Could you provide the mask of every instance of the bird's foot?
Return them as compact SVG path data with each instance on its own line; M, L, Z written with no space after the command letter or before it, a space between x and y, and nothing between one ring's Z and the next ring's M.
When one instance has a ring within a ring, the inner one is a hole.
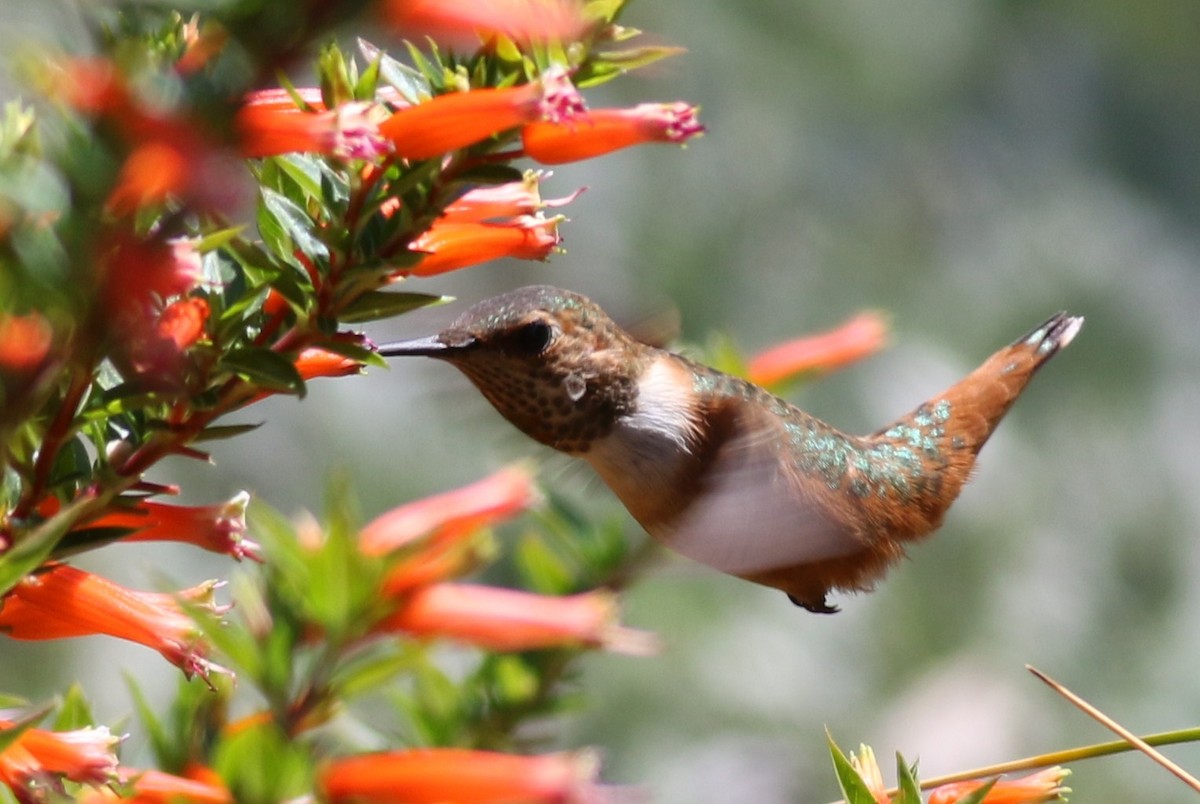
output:
M837 606L832 606L827 603L825 594L821 594L818 598L801 599L788 593L787 598L795 605L801 607L813 613L824 614L831 614L838 613L841 609Z

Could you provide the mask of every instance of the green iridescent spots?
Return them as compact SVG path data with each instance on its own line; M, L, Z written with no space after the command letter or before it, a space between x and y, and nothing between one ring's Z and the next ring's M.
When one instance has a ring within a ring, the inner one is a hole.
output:
M831 490L844 489L856 498L897 496L905 502L926 491L929 464L936 466L944 463L941 444L945 433L944 425L951 417L951 404L946 400L940 400L932 406L921 406L908 422L897 424L883 434L887 440L873 443L845 436L809 417L796 421L796 417L786 425L801 471L819 476Z
M789 426L802 470L820 475L831 489L837 489L841 487L847 476L852 459L856 457L856 451L847 438L836 432L826 428L815 429L811 425L807 427L793 425Z

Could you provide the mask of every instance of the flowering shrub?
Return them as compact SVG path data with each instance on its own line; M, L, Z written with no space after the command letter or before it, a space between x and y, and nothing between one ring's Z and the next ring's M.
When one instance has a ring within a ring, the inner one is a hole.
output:
M5 468L0 489L0 630L8 640L48 640L100 634L145 644L179 667L186 679L169 719L139 706L160 768L130 768L116 760L117 737L93 722L77 692L45 730L46 710L14 710L0 725L0 779L15 799L277 801L312 794L324 800L580 800L596 787L598 764L589 753L513 757L523 720L555 711L574 655L591 647L645 653L655 644L646 634L618 625L616 598L600 587L626 563L624 540L612 531L548 525L525 543L525 591L462 583L457 579L496 556L489 526L542 503L529 468L513 466L463 489L407 504L364 525L342 509L291 524L241 493L224 503L186 507L165 501L179 489L147 480L145 472L170 455L207 459L204 444L252 430L220 419L274 394L302 395L309 379L353 375L380 360L354 326L443 301L440 295L397 288L409 277L428 277L506 256L543 261L556 250L565 199L541 199L537 163L575 159L550 145L526 151L521 132L542 123L585 132L593 154L659 139L682 142L702 130L686 104L670 106L685 122L669 135L634 116L602 127L590 121L581 89L673 52L624 44L634 33L616 24L623 2L335 2L310 5L227 1L192 16L133 4L97 11L97 56L50 54L32 75L53 105L49 123L18 104L8 106L0 137L0 458ZM69 564L70 556L115 542L172 540L263 565L233 592L236 609L218 601L218 581L171 593L130 589ZM363 41L356 56L321 41L330 24L357 14L365 4L414 42L404 62ZM333 739L340 717L387 699L395 711L390 750L361 756ZM478 658L467 679L451 680L435 661L446 641L472 646ZM261 86L317 48L318 87ZM226 217L248 199L257 201L254 226ZM587 560L570 560L554 544L591 542ZM231 682L235 677L262 702L250 712Z
M674 53L672 48L630 44L637 32L618 24L625 0L333 0L321 3L218 1L178 4L178 12L135 1L96 8L97 56L48 55L31 73L49 102L44 120L16 102L6 106L0 136L0 631L7 640L49 640L101 634L147 645L180 669L185 679L166 717L138 698L138 717L160 767L135 769L117 760L118 736L96 723L74 689L55 707L16 706L0 715L0 782L15 801L584 801L603 793L592 751L531 752L520 726L563 708L565 681L580 650L599 648L644 655L656 647L652 636L619 624L613 585L628 578L635 559L619 533L553 515L527 466L512 466L461 489L398 507L368 523L357 521L343 489L323 517L288 521L243 493L207 506L165 503L179 488L146 479L146 472L171 455L207 460L206 442L247 435L252 426L221 423L224 416L277 394L303 395L310 379L351 376L381 360L355 326L444 301L405 283L505 257L544 261L555 253L567 198L542 199L540 165L563 164L650 142L684 143L704 130L693 105L648 102L628 109L588 109L582 90ZM219 580L172 592L131 590L69 564L71 556L112 542L173 541L260 565L233 588L234 607L218 601ZM881 348L886 326L870 314L834 332L785 345L748 363L749 376L769 384L830 370ZM516 576L528 590L490 587L461 579L498 555L490 527L535 507L547 512L519 546ZM409 41L402 60L363 41L356 56L323 41L329 27L369 9ZM383 712L362 751L338 727L361 711ZM319 87L262 86L314 56ZM1046 801L1060 794L1060 774L1026 782L1031 796L985 800ZM454 676L438 664L446 642L467 646ZM984 795L968 784L935 800ZM229 216L254 201L254 225Z

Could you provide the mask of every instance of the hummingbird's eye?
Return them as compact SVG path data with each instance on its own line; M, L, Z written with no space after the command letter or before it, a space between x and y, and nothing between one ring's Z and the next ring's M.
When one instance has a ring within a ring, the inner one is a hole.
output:
M513 349L520 354L537 355L545 351L553 338L553 331L550 325L543 321L533 321L523 325L514 332L511 341Z

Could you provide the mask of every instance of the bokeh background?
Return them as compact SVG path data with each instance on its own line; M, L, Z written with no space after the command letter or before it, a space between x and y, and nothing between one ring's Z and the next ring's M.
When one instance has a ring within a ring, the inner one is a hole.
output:
M781 596L664 555L625 599L626 621L661 633L667 648L658 658L589 657L583 678L588 705L568 720L564 744L600 746L607 780L644 785L658 802L822 802L837 798L824 727L848 749L869 742L884 762L898 749L927 776L1110 737L1024 671L1029 662L1063 681L1132 729L1143 733L1200 723L1200 492L1200 5L1191 0L911 0L766 0L662 2L634 2L624 21L689 52L590 95L594 105L682 99L699 104L710 133L687 148L648 147L558 169L548 194L590 187L570 208L565 253L546 264L498 264L412 284L412 289L455 294L461 301L371 329L377 340L431 333L469 302L523 284L548 281L589 294L626 322L674 308L686 341L701 342L718 329L749 350L836 323L863 307L890 313L894 345L880 356L795 394L793 401L844 429L867 433L956 380L993 351L1061 308L1087 316L1081 337L1041 373L984 451L980 468L937 537L916 549L873 595L839 599L843 613L821 618L794 608ZM540 448L517 437L449 367L413 362L358 378L314 383L306 401L270 400L243 418L267 423L249 438L216 446L216 468L179 462L162 466L157 479L183 483L188 502L213 502L246 488L283 511L317 508L333 471L350 475L366 516L421 494L459 485ZM101 716L113 721L132 710L120 674L131 667L160 701L169 699L176 673L142 649L91 639L61 645L0 644L0 688L46 697L80 675ZM1186 801L1186 789L1143 757L1132 755L1077 764L1071 782L1079 802ZM226 564L189 553L138 547L105 550L90 565L133 585L192 581L229 573ZM0 53L18 54L34 43L76 44L84 33L74 3L10 0L0 4ZM551 459L545 476L604 517L621 511L600 483ZM1200 747L1167 752L1200 771ZM4 98L21 93L6 72Z

